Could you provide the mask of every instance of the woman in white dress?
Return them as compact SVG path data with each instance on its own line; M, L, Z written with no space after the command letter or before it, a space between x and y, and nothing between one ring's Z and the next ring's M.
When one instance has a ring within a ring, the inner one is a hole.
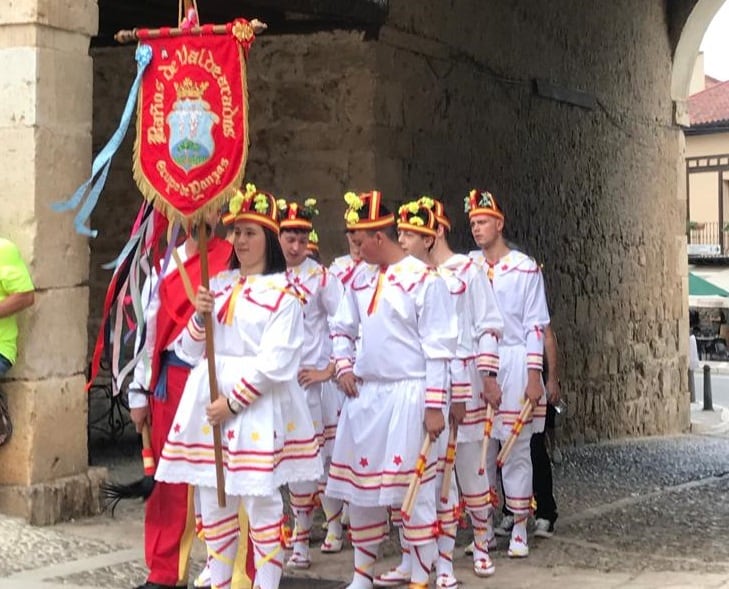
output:
M176 345L176 353L196 366L191 373L157 469L156 479L171 482L185 482L199 487L205 537L211 557L211 585L221 588L231 584L234 559L241 533L237 516L241 503L248 514L256 567L255 588L274 589L279 586L282 568L281 532L283 517L283 505L279 487L290 482L316 479L322 472L319 447L304 396L295 378L304 337L302 304L285 278L285 261L277 239L278 228L275 198L250 186L232 199L222 222L235 225L232 267L210 280L210 289L199 288L196 299L196 311ZM216 372L220 397L210 404L208 362L202 361L205 348L204 313L212 312ZM226 498L226 508L218 507L212 430L214 425L221 425Z

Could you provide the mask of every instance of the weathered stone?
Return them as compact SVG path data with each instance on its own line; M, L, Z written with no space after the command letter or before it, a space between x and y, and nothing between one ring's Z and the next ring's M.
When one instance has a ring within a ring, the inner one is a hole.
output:
M82 474L58 478L50 482L27 485L0 485L0 513L24 518L33 525L52 525L61 521L99 514L103 508L103 500L99 489L107 478L107 468L91 467Z
M87 397L84 377L81 375L67 378L49 378L38 381L10 381L3 384L9 403L9 408L14 424L14 432L11 440L0 448L0 484L28 485L47 482L57 478L84 472L88 464L87 449Z

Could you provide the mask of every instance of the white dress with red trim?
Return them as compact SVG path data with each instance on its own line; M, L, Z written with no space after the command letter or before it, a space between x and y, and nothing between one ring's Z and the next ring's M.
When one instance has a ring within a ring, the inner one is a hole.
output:
M326 494L361 506L401 505L425 435L423 424L425 407L447 410L448 367L456 349L457 323L447 286L437 273L415 258L407 257L396 265L380 268L366 268L356 274L346 292L333 323L333 345L338 374L352 371L358 379L358 396L344 401L336 436ZM433 447L423 480L435 477L436 453ZM353 351L361 327L361 335L355 360Z
M298 293L304 304L304 331L305 337L302 349L301 368L313 368L321 370L328 366L331 356L330 319L336 312L343 294L343 288L340 280L321 264L311 258L307 258L298 266L289 268L286 274L290 284ZM316 383L305 388L306 399L320 444L323 448L329 435L333 441L334 432L330 423L327 432L327 420L331 419L332 407L324 407L324 403L330 404L333 397L329 394L323 399L325 383Z
M244 406L239 413L221 424L226 493L230 495L271 495L288 482L315 480L323 472L318 442L303 393L296 380L304 338L302 305L283 274L242 278L238 271L227 271L213 278L210 287L216 298L214 318L215 361L219 392ZM181 482L208 487L216 486L212 429L206 420L205 408L210 403L207 361L203 359L205 335L193 318L176 344L177 356L196 365L189 378L156 472L156 479L174 483Z
M455 254L439 267L438 271L447 284L453 300L458 320L458 339L456 356L451 363L451 402L466 402L466 415L458 430L458 443L479 442L483 439L486 416L486 405L481 397L483 377L479 372L498 372L499 366L498 342L505 327L491 286L476 262L464 254Z
M470 252L469 256L482 267L492 286L504 323L503 336L499 343L499 362L498 381L502 390L502 403L495 416L492 437L502 440L507 439L524 403L529 368L541 370L543 365L544 331L550 320L541 270L535 260L516 250L512 250L495 264L488 264L481 251ZM534 432L543 432L546 413L546 394L543 394L537 407L523 429L523 434L529 436Z

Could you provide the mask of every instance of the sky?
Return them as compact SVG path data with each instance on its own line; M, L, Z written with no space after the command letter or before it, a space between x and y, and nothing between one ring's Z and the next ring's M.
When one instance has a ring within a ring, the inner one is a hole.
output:
M729 2L725 2L712 21L705 35L701 45L701 49L704 53L704 68L706 74L722 81L729 80Z

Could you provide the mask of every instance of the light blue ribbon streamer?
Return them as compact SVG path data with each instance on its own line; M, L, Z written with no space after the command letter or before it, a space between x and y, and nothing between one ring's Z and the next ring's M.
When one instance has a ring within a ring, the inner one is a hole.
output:
M127 132L137 100L138 92L144 72L152 59L152 50L150 46L145 44L141 44L136 48L135 57L137 64L137 74L129 93L119 126L105 146L94 159L90 178L80 186L72 196L66 201L51 205L54 211L63 212L77 208L82 201L84 201L74 220L75 231L80 234L90 237L96 237L98 232L87 227L86 224L98 201L101 192L105 184L109 171L112 159L118 150Z

